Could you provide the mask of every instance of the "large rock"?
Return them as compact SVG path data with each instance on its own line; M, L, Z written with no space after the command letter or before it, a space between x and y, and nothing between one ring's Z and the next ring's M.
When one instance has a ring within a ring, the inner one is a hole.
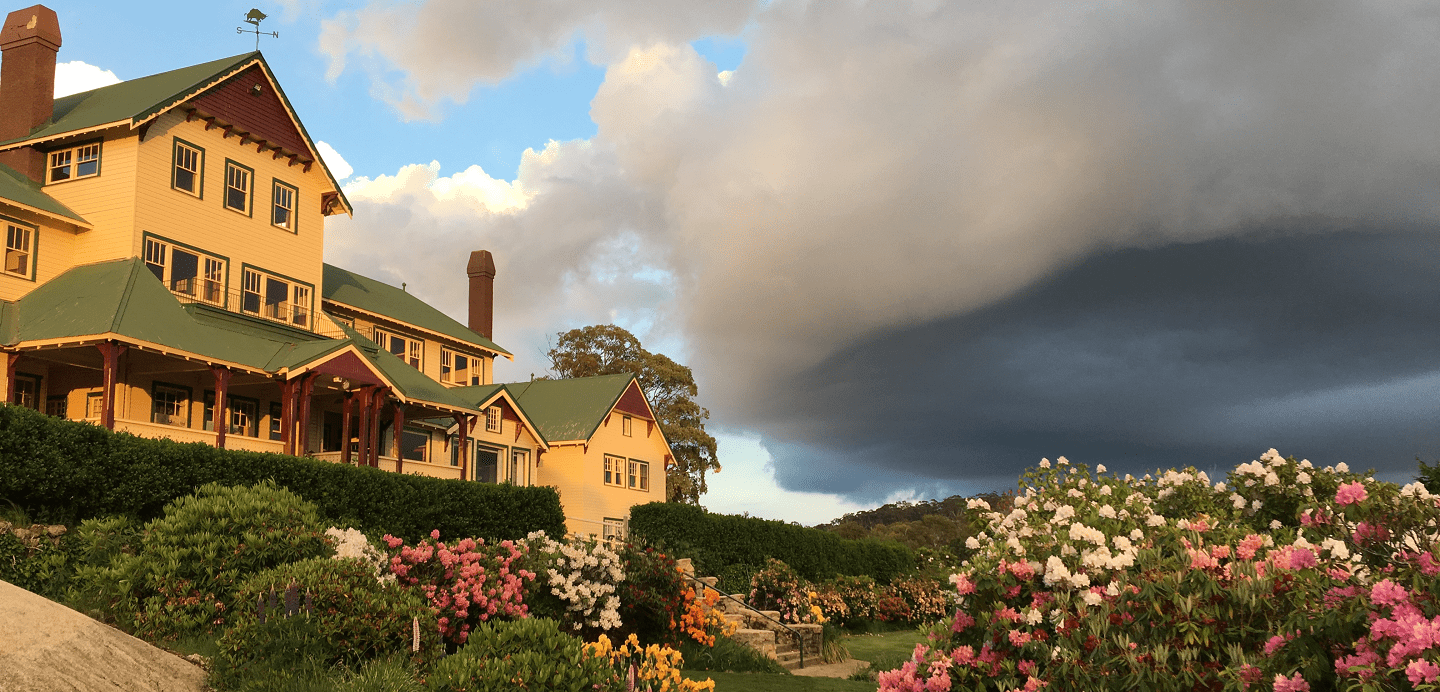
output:
M206 689L204 671L183 659L56 603L0 580L0 692L120 691L198 692Z

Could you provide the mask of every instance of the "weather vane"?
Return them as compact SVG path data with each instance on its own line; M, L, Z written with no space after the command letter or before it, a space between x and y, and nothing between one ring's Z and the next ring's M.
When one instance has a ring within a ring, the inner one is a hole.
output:
M256 51L259 51L260 37L267 35L278 39L278 32L263 32L259 30L260 23L268 16L259 10L251 8L244 21L253 25L255 29L246 30L241 27L237 27L237 33L252 33L256 35Z

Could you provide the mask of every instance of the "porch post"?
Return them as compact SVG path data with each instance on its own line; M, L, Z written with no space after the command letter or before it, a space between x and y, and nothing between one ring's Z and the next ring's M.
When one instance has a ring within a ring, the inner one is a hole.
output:
M468 423L467 416L460 413L453 414L456 421L458 429L458 440L457 444L459 445L458 455L460 462L461 476L461 480L468 480L467 474L468 464L468 433L467 429Z
M403 433L405 417L403 406L398 399L394 404L394 420L393 425L394 431L394 445L397 462L396 473L403 473Z
M129 347L113 342L104 342L96 346L102 354L103 362L102 409L102 425L108 429L114 430L115 420L115 388L118 377L118 359Z
M228 390L228 385L232 374L230 370L222 366L209 366L215 381L215 389L216 405L214 409L216 439L215 444L216 448L224 449L228 430L228 420L222 419L218 412L222 410L221 402L225 401Z
M297 456L302 456L309 453L308 439L309 435L309 424L311 417L311 401L313 394L314 383L319 373L312 372L306 374L301 381L299 397L300 397L299 427L298 434Z
M359 417L357 442L359 446L357 464L361 466L369 466L368 446L370 422L369 408L374 388L373 386L366 386L360 390L356 413Z
M283 454L293 455L295 446L294 426L295 422L294 411L295 397L298 381L293 379L289 379L282 382L282 389L281 438L283 445Z
M342 412L342 459L345 464L351 464L351 436L350 432L352 417L352 399L354 399L354 394L348 390L343 393Z
M6 360L7 364L7 372L6 370L7 384L5 402L14 403L15 397L16 373L16 367L21 354L17 353L9 353Z
M370 414L373 420L370 429L369 443L371 450L371 465L376 468L380 468L380 450L379 446L380 434L380 419L388 389L384 388L378 388L373 396Z

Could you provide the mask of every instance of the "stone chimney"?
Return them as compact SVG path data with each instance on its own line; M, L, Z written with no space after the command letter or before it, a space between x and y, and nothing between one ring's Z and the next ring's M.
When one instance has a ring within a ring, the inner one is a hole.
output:
M490 251L472 251L467 267L467 273L469 277L469 320L468 327L473 331L489 339L493 338L493 285L496 269Z
M41 5L11 12L0 27L0 142L26 136L52 118L56 61L61 39L58 17L54 11ZM43 182L45 175L45 154L31 147L0 152L0 164L8 165L37 182Z

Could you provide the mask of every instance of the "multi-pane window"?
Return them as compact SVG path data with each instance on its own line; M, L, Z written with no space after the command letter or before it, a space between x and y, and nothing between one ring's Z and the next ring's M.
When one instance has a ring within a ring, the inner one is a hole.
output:
M292 231L296 231L295 220L297 189L280 181L274 181L272 200L272 224L277 227Z
M528 453L524 450L513 450L510 471L510 478L511 482L517 485L525 485L527 481L525 477L528 473Z
M242 277L241 309L245 312L307 328L311 325L312 299L312 287L276 277L251 268L245 268Z
M486 409L486 428L487 432L498 433L502 431L502 412L500 406L491 406Z
M253 184L253 171L234 162L226 161L226 180L224 204L228 208L246 214L250 213L250 201Z
M446 349L441 349L441 382L459 385L477 385L481 383L479 375L480 359Z
M613 486L624 487L624 477L626 462L624 458L608 455L604 455L604 484Z
M144 241L143 258L148 269L173 292L223 306L226 266L225 260L207 255L200 251L179 247L160 239L147 236Z
M68 404L66 396L61 395L59 396L51 396L47 398L46 409L46 414L50 416L61 418L67 418Z
M14 404L25 407L38 410L39 406L40 383L41 377L36 375L17 374L14 381L15 385L15 391L12 395L12 400Z
M376 344L395 355L403 361L418 369L422 369L423 351L423 344L421 340L398 335L376 327L374 331Z
M278 441L282 439L283 418L282 407L279 402L271 402L269 408L269 439Z
M32 275L32 260L35 237L35 229L28 227L7 223L7 238L4 269L5 273L30 279Z
M624 415L622 418L622 434L625 436L632 436L633 428L633 421L632 417L628 415Z
M630 460L628 464L629 468L628 479L628 488L645 491L649 491L649 462Z
M97 420L103 417L103 406L104 402L103 393L99 392L89 392L86 396L85 414L84 417L89 420Z
M99 174L100 144L98 142L49 153L48 181L52 183L68 180L95 176Z
M174 143L174 165L172 181L172 187L198 197L202 197L202 182L203 150L197 147L192 146L177 139Z
M232 434L251 437L258 437L258 401L241 397L227 397L230 409L230 422L227 434Z
M190 393L186 389L157 383L154 386L152 398L152 422L160 424L189 427L188 404Z
M626 523L624 519L605 517L602 524L603 528L602 538L605 540L624 540L626 532Z

